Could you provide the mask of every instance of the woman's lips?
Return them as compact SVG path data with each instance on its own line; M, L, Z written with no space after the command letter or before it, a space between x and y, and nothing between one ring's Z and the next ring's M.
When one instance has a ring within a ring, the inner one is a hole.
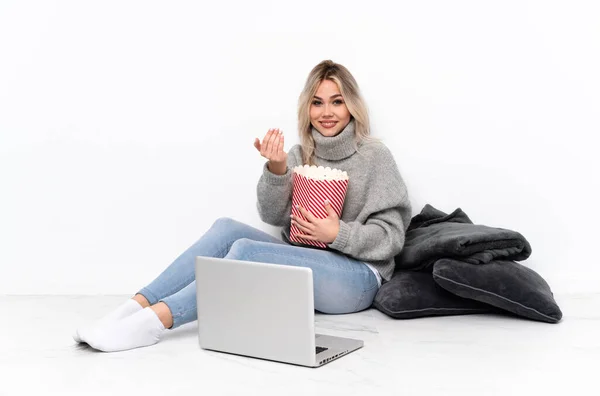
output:
M330 121L332 122L326 121L320 121L321 125L325 128L329 128L327 129L334 127L337 123L337 121Z

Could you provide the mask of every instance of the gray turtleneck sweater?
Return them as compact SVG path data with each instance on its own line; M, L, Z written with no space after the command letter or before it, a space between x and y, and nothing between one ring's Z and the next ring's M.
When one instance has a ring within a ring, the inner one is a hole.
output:
M315 141L315 161L318 166L336 168L347 172L349 179L348 187L341 216L339 233L334 241L327 245L329 249L333 249L365 263L376 269L385 280L389 281L394 271L395 265L394 257L402 250L405 240L405 233L412 217L412 210L405 185L392 154L382 142L359 143L359 152L355 150L353 143L354 135L354 121L352 120L338 135L331 137L322 136L313 126L312 135ZM286 174L280 175L273 174L268 170L266 161L257 186L257 208L261 220L274 226L282 226L282 236L284 241L292 245L309 247L289 240L291 220L292 187L292 173L295 166L302 165L302 146L298 144L291 148L288 153Z

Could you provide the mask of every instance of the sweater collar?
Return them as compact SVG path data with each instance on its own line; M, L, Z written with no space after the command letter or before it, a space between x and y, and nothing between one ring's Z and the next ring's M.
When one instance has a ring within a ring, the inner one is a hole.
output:
M356 152L354 145L355 137L355 124L354 119L351 119L348 125L339 133L335 136L331 137L324 136L313 127L311 127L312 136L315 142L315 155L320 158L328 160L340 160L350 156Z

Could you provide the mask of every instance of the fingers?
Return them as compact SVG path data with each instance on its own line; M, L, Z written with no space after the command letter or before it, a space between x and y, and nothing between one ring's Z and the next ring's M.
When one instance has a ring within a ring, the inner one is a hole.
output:
M301 239L315 241L317 240L316 237L310 236L308 235L295 233L294 236Z
M273 130L273 128L270 128L267 133L263 139L261 146L261 155L268 158L267 152L268 146L268 142L271 137Z
M310 229L299 221L297 220L291 220L291 224L292 224L298 228L298 229L304 233L307 233L311 231Z
M270 128L266 134L261 143L257 137L254 144L260 152L262 156L270 160L275 158L276 159L282 157L284 145L283 131L278 128Z
M272 129L270 133L269 137L266 143L266 154L268 159L271 159L272 157L272 153L273 149L272 144L273 139L275 136L277 132L276 129Z
M276 139L274 153L275 154L277 159L279 160L282 155L283 147L283 140L284 134L283 136L283 131L280 131L279 135Z
M296 207L300 212L306 219L309 223L311 223L313 222L313 218L312 213L311 213L303 208L301 205L297 205L297 207Z
M268 144L269 144L269 146L268 150L271 150L267 153L269 154L269 159L273 159L275 157L276 153L277 144L280 135L279 128L275 128L277 129L274 129Z

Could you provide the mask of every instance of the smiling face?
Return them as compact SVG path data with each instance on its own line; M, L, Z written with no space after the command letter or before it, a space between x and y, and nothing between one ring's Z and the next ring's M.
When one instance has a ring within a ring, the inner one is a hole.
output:
M351 119L351 115L340 92L338 85L334 81L328 80L323 80L320 84L310 106L310 114L311 124L324 136L331 137L335 136L339 133L347 126Z

